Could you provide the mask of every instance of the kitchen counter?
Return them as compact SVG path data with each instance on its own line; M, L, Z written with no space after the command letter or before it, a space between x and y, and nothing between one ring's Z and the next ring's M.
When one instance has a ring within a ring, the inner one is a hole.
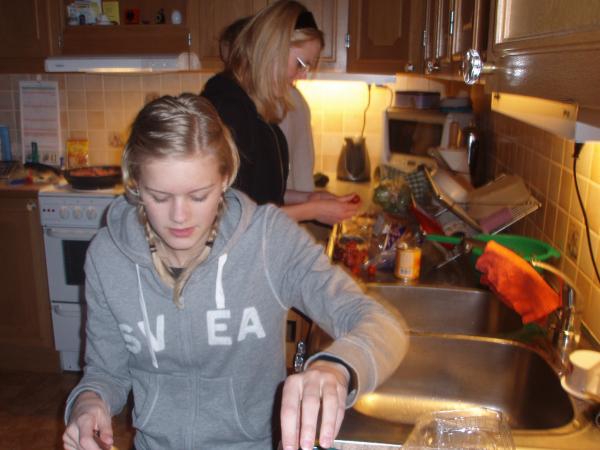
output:
M600 448L600 429L594 425L594 414L598 409L572 397L573 406L577 416L568 424L564 426L547 430L513 430L513 438L517 450L590 450ZM389 450L401 448L412 429L412 425L397 424L376 419L365 415L351 408L347 410L345 418L334 446L337 450ZM337 180L335 174L326 173L330 180L325 189L338 195L343 195L355 192L362 197L361 212L368 212L372 205L372 196L373 190L376 185L375 181L357 183ZM385 281L394 283L394 277L390 276ZM458 264L448 264L447 268ZM470 284L471 288L477 284ZM435 279L434 284L440 281ZM422 276L424 271L422 267Z

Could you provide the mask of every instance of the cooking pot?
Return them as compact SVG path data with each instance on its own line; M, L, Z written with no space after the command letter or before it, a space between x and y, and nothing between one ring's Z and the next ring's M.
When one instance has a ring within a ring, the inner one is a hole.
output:
M111 188L121 182L121 166L107 165L102 166L89 166L70 169L63 172L64 177L74 189L88 190L103 189Z

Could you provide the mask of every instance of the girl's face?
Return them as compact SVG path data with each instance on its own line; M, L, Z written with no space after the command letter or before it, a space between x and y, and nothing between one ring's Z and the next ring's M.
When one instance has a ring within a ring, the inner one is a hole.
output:
M308 71L315 69L321 49L320 40L314 39L290 47L288 62L288 79L291 85L295 80L307 78Z
M139 191L150 225L164 243L167 254L166 259L175 267L182 267L202 250L217 214L222 193L227 188L227 180L219 173L217 161L214 156L195 156L188 158L178 158L172 157L151 160L142 167L139 183Z

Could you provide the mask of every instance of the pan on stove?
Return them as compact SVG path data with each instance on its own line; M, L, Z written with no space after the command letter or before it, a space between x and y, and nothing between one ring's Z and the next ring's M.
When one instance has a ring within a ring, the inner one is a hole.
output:
M114 166L107 165L103 166L88 166L65 170L63 174L65 178L74 189L90 190L111 188L121 182L121 170L120 166Z

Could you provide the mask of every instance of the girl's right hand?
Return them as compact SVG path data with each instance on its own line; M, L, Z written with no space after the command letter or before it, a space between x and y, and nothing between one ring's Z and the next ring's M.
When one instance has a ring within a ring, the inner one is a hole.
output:
M68 424L63 436L64 450L110 450L113 443L113 433L111 423L111 418L106 404L96 393L89 391L81 393L77 398L72 409Z

